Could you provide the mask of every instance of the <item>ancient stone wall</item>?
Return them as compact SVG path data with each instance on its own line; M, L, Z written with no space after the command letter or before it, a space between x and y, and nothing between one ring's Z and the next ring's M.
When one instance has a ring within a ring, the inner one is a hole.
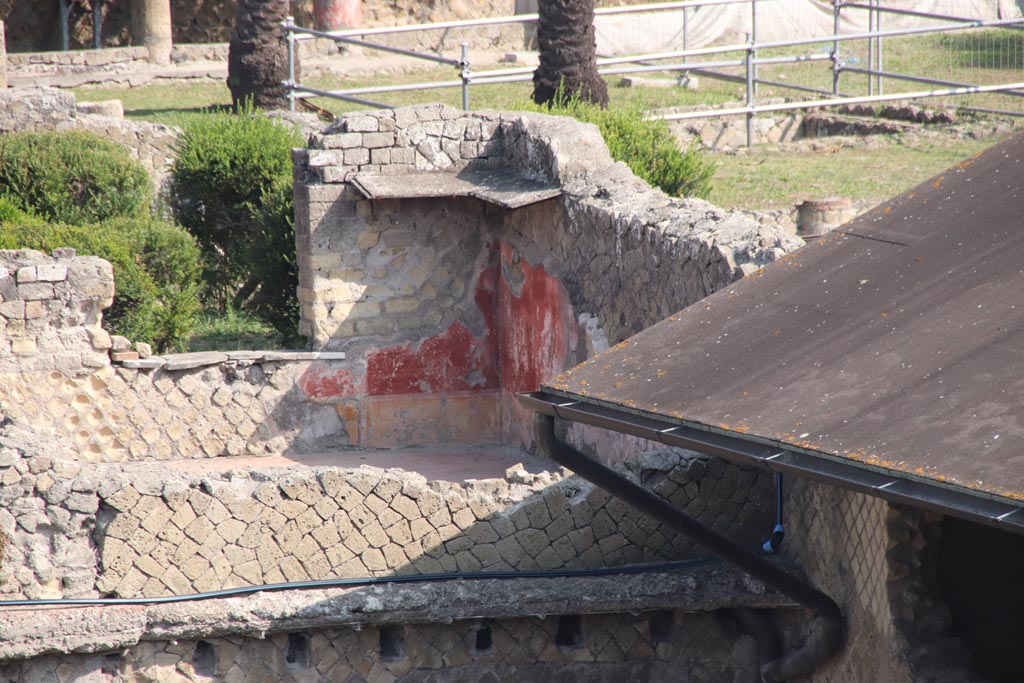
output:
M62 129L70 126L76 115L76 102L73 94L50 88L11 88L0 91L0 133L19 132L33 132Z
M31 87L20 87L0 91L0 133L58 131L75 129L88 131L123 145L148 171L158 192L166 187L173 161L174 148L181 131L176 127L121 119L108 116L79 113L74 94L53 88Z
M165 192L169 185L171 170L174 162L175 148L181 130L177 127L138 121L132 121L100 115L78 115L75 120L75 128L94 133L111 141L121 144L131 152L132 156L140 162L150 175L157 193Z
M111 343L110 336L100 326L101 310L111 304L114 292L111 264L96 257L76 257L73 249L62 249L49 256L30 250L0 252L0 376L21 375L19 373L75 371L84 368L103 366L108 362L106 352Z
M595 127L559 117L491 112L463 113L437 104L398 110L347 115L312 140L312 149L296 152L296 216L301 328L314 348L345 349L351 366L347 374L325 379L317 400L341 406L363 425L361 444L395 446L408 444L409 430L441 440L465 437L529 445L528 418L518 407L512 394L536 389L543 380L669 315L800 244L785 228L724 212L703 201L671 199L637 179L622 165L613 163ZM453 176L502 170L558 188L562 196L510 210L472 198L367 200L353 182L358 174L409 177L410 186L431 181L428 173Z
M28 372L24 356L18 360L27 370L17 374L0 374L0 398L7 416L63 438L65 457L86 462L109 462L203 458L230 455L279 453L285 450L347 445L347 427L335 407L306 402L300 386L344 361L317 359L318 355L300 352L199 354L159 359L127 362L127 366L110 366L104 350L98 350L97 369L69 373L70 367L47 372ZM110 336L101 330L93 333L97 344L110 344ZM317 441L328 436L326 444Z
M787 533L783 551L800 562L812 584L836 600L845 614L847 638L841 654L818 669L809 680L824 683L853 680L888 680L979 681L969 670L968 658L962 643L952 637L949 612L926 577L930 555L940 535L941 515L902 505L891 504L882 499L796 479L789 484Z
M0 557L0 593L8 598L180 595L243 586L316 579L452 572L579 569L694 557L695 549L688 540L640 515L582 480L562 473L531 473L520 467L510 469L504 478L464 482L429 481L415 473L374 468L302 467L280 468L249 463L245 467L192 473L186 468L158 464L90 465L64 460L53 454L57 441L41 442L14 422L4 433L5 444L26 442L24 449L9 445L0 452L0 532L7 541ZM769 478L694 454L665 450L632 465L631 475L719 531L753 547L766 531L771 490Z
M243 683L381 683L493 683L497 681L587 681L591 683L618 683L629 680L668 683L741 683L756 679L756 655L753 640L735 631L712 614L696 614L667 611L643 614L585 615L570 623L557 615L515 619L458 621L452 624L412 624L274 634L266 638L241 637L149 642L117 652L44 657L0 667L2 679L54 683L72 680L106 683L157 681L161 683L202 683L212 679Z

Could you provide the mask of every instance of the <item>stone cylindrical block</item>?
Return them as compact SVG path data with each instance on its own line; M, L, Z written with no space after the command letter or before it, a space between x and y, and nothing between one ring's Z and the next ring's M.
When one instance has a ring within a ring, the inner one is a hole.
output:
M804 201L797 208L797 235L805 239L812 238L825 234L856 216L856 212L849 198L841 197L834 197L825 199Z
M172 28L170 0L132 0L131 7L131 21L133 41L137 44L146 47L149 53L149 62L159 64L168 64L171 58L172 42Z
M357 28L362 26L362 0L314 0L313 4L316 29L326 31L347 28Z

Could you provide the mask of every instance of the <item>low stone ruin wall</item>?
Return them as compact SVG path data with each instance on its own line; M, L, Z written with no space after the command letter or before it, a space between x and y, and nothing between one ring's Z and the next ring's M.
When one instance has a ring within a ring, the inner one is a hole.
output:
M514 392L535 389L543 379L766 263L800 242L779 229L698 201L669 200L611 161L594 128L563 119L492 113L469 115L434 106L348 117L316 141L317 149L297 153L297 224L303 324L313 337L313 351L200 354L111 362L107 354L117 341L102 330L100 313L114 291L109 264L71 253L0 252L4 352L0 354L0 547L0 594L7 599L162 596L286 581L459 572L591 568L694 557L694 546L585 483L537 462L482 480L430 478L404 471L306 464L302 452L362 454L372 466L376 448L439 446L441 459L466 445L487 452L532 444L526 417L515 404ZM724 671L678 649L644 646L630 616L611 620L604 636L550 648L539 640L574 630L508 613L510 639L535 644L482 664L469 662L460 646L410 652L411 660L365 660L329 647L353 643L351 631L331 633L318 621L308 646L321 658L296 681L376 671L368 680L428 680L442 664L467 680L486 680L485 666L533 675L590 670L607 678L680 666L699 681ZM231 670L241 681L280 673L241 667L239 657L281 657L264 641L199 622L202 610L188 603L174 612L190 623L169 636L149 635L123 657L40 657L50 649L7 656L17 661L0 672L46 679L79 670L101 681L189 680ZM753 548L769 530L770 478L688 452L662 451L637 460L622 471L720 531ZM368 201L357 197L349 181L355 172L464 171L472 162L556 186L563 195L518 210L502 209L472 198ZM694 610L763 603L764 588L738 582L731 593L739 602L691 603ZM588 448L610 461L611 439L592 433ZM82 650L101 653L126 639L109 636ZM437 642L463 638L469 626L438 631ZM411 624L416 620L391 613L383 623ZM273 627L281 633L303 629L291 620ZM286 457L287 468L249 456ZM564 614L578 613L565 587ZM348 659L336 669L327 651Z
M149 172L157 197L169 191L170 178L181 129L173 126L124 119L118 102L116 117L105 113L91 113L95 110L104 111L104 107L88 104L79 105L74 94L65 90L47 87L20 86L16 88L0 89L0 133L84 130L124 146L130 153ZM307 135L321 126L316 116L275 111L269 115L297 128Z
M52 257L33 251L0 251L0 377L35 377L36 373L102 367L109 363L106 352L110 347L110 335L100 328L101 311L112 303L114 288L112 269L109 263L96 257L76 257L73 249L57 250ZM43 406L34 405L29 408L38 412Z
M79 114L74 93L56 89L26 86L0 90L0 133L57 131L74 129L88 131L125 146L150 174L157 192L164 188L169 178L175 147L181 129L166 125L124 120L107 116Z
M296 226L300 277L301 329L316 349L344 349L348 367L323 378L316 400L341 406L361 423L361 445L397 447L426 434L450 440L466 437L530 446L529 419L515 403L514 393L535 390L543 380L715 291L801 244L784 226L761 223L741 213L726 213L703 201L672 199L646 185L610 157L595 127L547 115L489 112L463 113L438 105L347 115L312 140L312 148L296 153ZM359 175L405 177L412 186L432 177L502 169L557 188L562 196L509 210L470 197L367 199L352 181Z
M658 681L662 683L713 683L751 681L757 677L757 657L753 639L740 633L713 614L695 614L662 610L648 614L589 614L572 621L574 640L567 640L566 618L541 616L514 619L458 621L452 624L415 624L274 634L265 638L229 637L150 642L108 654L52 655L0 667L0 674L14 680L54 683L73 680L95 683L155 682L164 683L204 683L213 679L240 683L364 683L493 683L497 681L587 681L591 683L620 683L624 681Z
M0 452L0 534L5 541L0 564L0 596L29 598L180 595L235 587L314 579L451 572L577 569L694 557L691 542L647 519L583 480L558 473L510 469L505 478L464 482L429 481L415 473L374 468L306 467L276 468L255 464L200 474L163 464L83 465L50 454L53 446L8 426L4 443L27 442L25 450L8 446ZM690 453L664 450L633 464L631 475L719 531L753 547L769 528L771 492L770 477Z

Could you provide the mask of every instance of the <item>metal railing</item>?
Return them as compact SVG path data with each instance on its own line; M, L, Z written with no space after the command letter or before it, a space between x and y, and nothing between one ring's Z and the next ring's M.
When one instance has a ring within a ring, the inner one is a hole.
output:
M358 95L414 90L461 87L463 109L469 109L469 90L471 85L520 82L531 80L534 68L515 68L476 73L470 72L469 45L462 43L460 58L446 58L436 54L383 45L366 41L366 37L414 32L472 28L516 24L524 25L538 22L538 15L534 13L513 16L412 25L331 31L320 31L296 26L293 17L288 17L283 25L288 44L289 58L289 78L284 84L288 91L290 109L294 112L296 99L320 96L381 108L389 108L389 105L364 99ZM295 57L298 43L316 38L330 39L337 43L362 47L452 66L459 70L459 80L438 81L398 86L391 85L337 90L322 90L298 83L295 76ZM686 9L703 6L746 4L756 5L757 0L687 0L681 1L595 9L595 16L607 16L682 9ZM633 62L686 54L682 52L635 56L627 61ZM636 73L653 70L642 65L630 69L622 68L613 71L600 69L601 73ZM614 60L598 60L599 65L621 63ZM672 70L672 64L657 70ZM692 54L702 54L699 50Z
M988 93L1024 97L1024 64L1019 82L981 85L885 70L883 60L883 39L997 28L1024 30L1024 18L984 20L928 13L883 6L880 0L860 2L833 1L833 34L781 41L758 42L758 5L772 0L686 0L686 1L596 9L596 16L683 9L683 50L597 59L598 71L603 75L655 72L699 73L711 78L744 84L743 106L653 116L669 121L730 116L746 116L747 145L753 144L753 121L756 114L782 111ZM469 46L463 42L458 59L370 42L366 37L418 31L536 23L536 13L517 16L417 25L336 31L319 31L296 26L290 16L284 25L289 47L289 79L285 84L293 112L297 100L312 97L327 97L379 108L390 107L362 96L379 93L462 87L462 109L469 109L470 86L533 80L534 66L475 72L470 71ZM402 55L458 68L458 79L399 85L385 85L327 91L296 82L294 65L298 42L323 37L337 42ZM692 7L749 3L751 32L746 34L744 42L688 49L687 14ZM827 61L831 75L831 83L822 88L761 78L757 67ZM757 104L758 84L825 97L781 103ZM842 9L867 10L868 32L840 33ZM882 30L882 17L887 14L909 16L940 22L934 25ZM860 96L841 93L840 87L843 73L867 76L867 95ZM854 66L857 60L843 56L842 45L866 41L868 50L868 68ZM928 84L933 89L885 94L884 80ZM830 43L831 49L826 53L761 56L768 52L813 46Z

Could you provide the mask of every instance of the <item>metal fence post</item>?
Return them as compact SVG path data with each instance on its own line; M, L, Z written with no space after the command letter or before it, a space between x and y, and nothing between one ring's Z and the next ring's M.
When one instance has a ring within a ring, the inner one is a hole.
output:
M876 37L872 35L868 38L868 68L869 72L874 70L875 52L875 45ZM868 19L868 30L869 34L875 33L875 8L876 0L869 0ZM874 75L869 73L867 79L867 92L868 96L873 95L874 87Z
M296 109L295 87L296 83L295 80L296 76L295 69L296 57L295 53L296 47L295 34L293 30L295 25L293 16L287 16L284 23L284 27L287 31L288 55L288 80L286 84L288 91L289 111L294 112Z
M751 0L751 41L756 46L757 41L757 0ZM757 94L757 64L752 62L752 73L753 93L755 97ZM753 52L753 59L756 59L757 55L756 47Z
M754 103L754 86L753 57L754 51L753 47L752 34L746 34L747 44L745 61L746 81L746 105L748 110L746 116L746 145L748 148L753 146L753 133L754 115L753 111Z
M464 111L469 111L470 68L468 51L469 47L468 43L464 42L461 44L460 73L460 77L462 81L462 107Z
M683 49L684 51L688 50L688 21L689 7L683 7Z
M875 55L877 64L876 71L880 72L876 77L876 90L879 95L883 95L883 78L881 74L883 67L883 48L882 43L883 39L880 34L877 38ZM879 11L876 15L876 31L881 34L882 28L882 18L883 12ZM881 6L880 0L876 0L879 7Z
M838 96L838 89L840 69L840 44L838 40L834 40L831 54L832 66L832 90L833 96ZM833 20L834 30L833 37L838 36L840 32L840 13L842 0L833 0Z

